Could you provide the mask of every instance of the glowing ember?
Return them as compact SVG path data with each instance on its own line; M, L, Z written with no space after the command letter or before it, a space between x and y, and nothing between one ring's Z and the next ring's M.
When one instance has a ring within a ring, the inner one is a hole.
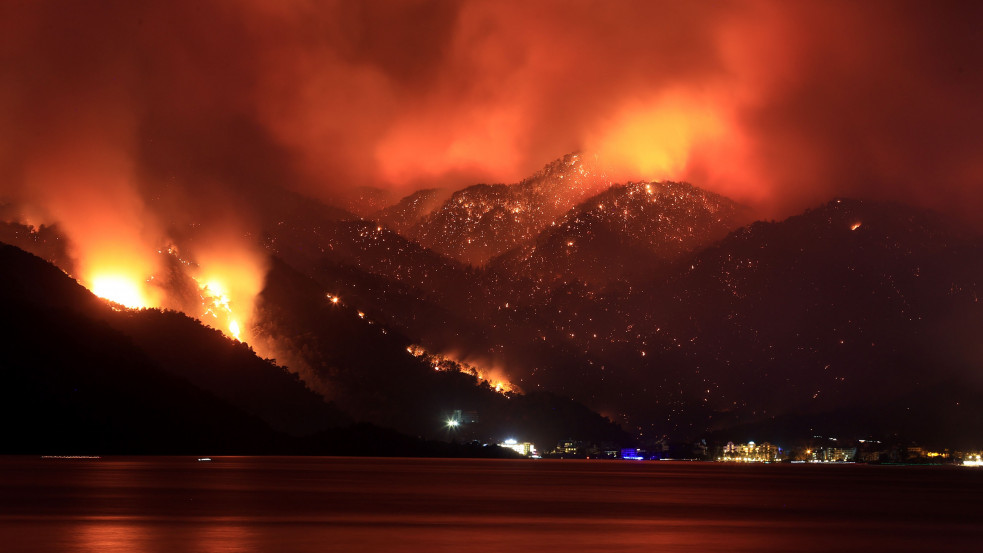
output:
M127 277L119 275L103 275L93 278L90 289L97 296L131 308L143 308L148 307L148 303L141 290L140 286L133 280Z

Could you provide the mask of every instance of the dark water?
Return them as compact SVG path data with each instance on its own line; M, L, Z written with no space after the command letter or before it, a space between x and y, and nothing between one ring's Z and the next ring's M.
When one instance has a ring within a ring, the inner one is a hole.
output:
M315 458L218 458L207 464L191 458L153 458L46 460L34 458L0 458L0 551L184 552L189 551L346 552L693 551L815 552L844 551L983 551L983 470L973 468L780 465L745 466L667 462L450 460Z

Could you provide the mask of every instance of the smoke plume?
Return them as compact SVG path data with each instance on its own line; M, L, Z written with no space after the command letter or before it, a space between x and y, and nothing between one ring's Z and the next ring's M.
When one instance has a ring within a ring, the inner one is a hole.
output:
M333 204L359 187L374 186L404 194L416 188L518 180L573 149L597 153L619 177L687 180L754 206L765 216L780 216L838 195L901 200L931 207L970 219L981 206L983 97L981 6L974 2L832 1L781 2L527 1L122 1L2 3L0 17L0 198L22 205L26 216L63 225L82 267L112 263L98 257L141 259L189 224L245 248L264 194L283 186Z

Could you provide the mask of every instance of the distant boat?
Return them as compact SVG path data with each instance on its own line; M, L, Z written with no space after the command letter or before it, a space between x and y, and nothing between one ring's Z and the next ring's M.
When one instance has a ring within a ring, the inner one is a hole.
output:
M202 462L208 462L213 460L209 457L200 457L202 458L198 458L197 461Z

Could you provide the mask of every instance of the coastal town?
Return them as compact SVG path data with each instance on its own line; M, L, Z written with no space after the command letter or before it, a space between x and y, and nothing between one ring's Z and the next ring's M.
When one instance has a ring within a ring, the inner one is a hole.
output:
M610 444L591 444L574 440L562 441L546 452L540 452L533 443L508 439L496 445L516 451L519 455L535 458L568 459L615 459L637 461L685 460L691 461L743 463L842 463L983 466L983 450L933 449L898 440L891 441L866 439L846 440L829 437L814 436L808 439L798 440L787 446L774 443L749 441L740 443L729 441L725 443L701 441L694 443L673 443L667 440L655 441L647 447L618 448Z

